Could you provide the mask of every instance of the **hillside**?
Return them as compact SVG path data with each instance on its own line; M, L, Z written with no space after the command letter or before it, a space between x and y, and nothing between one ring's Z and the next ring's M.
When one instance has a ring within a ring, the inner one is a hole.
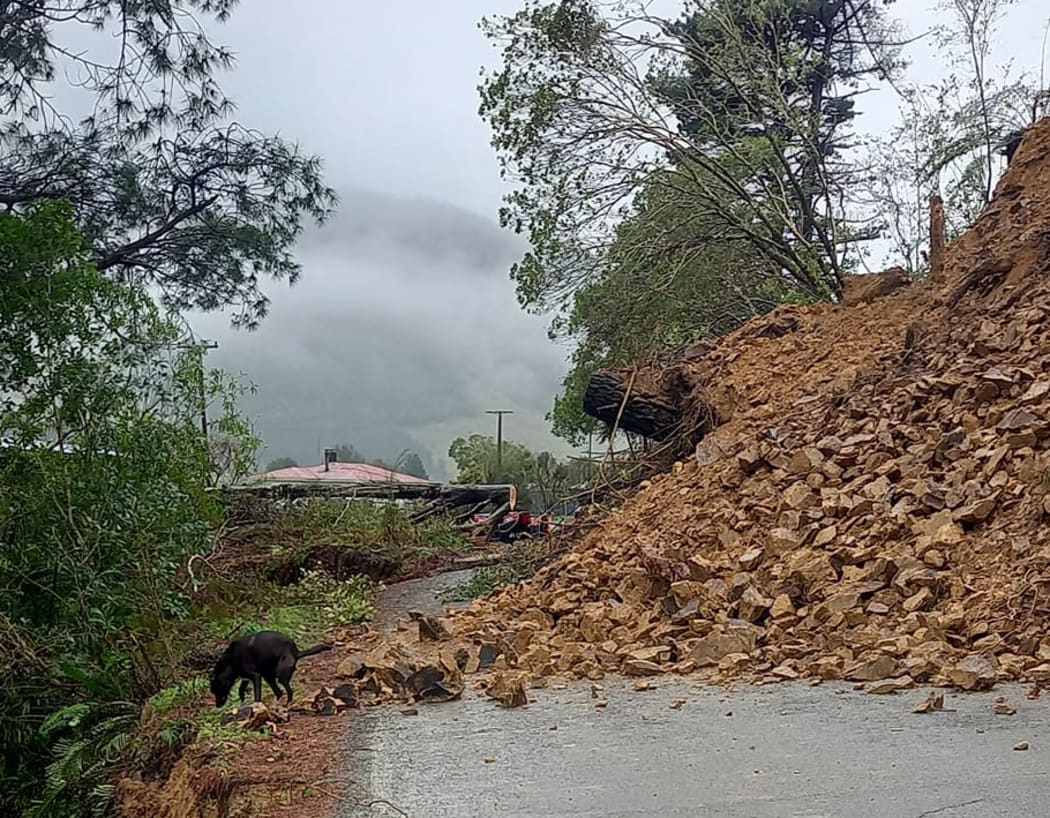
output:
M503 643L507 663L538 677L559 674L597 678L610 670L640 675L703 669L715 679L839 679L953 683L971 689L1002 679L1050 681L1050 638L1046 618L1050 577L1050 454L1050 119L1031 128L982 216L947 252L945 285L921 282L867 303L783 308L731 334L702 358L677 364L673 375L693 389L684 411L713 410L719 422L672 472L655 479L530 582L477 603L452 621L459 636Z

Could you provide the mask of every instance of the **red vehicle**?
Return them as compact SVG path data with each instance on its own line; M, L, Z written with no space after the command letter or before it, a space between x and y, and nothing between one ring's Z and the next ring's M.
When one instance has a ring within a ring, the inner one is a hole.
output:
M495 539L505 542L523 538L539 538L547 536L552 529L550 518L546 515L534 515L526 511L510 512L503 517L495 531ZM488 519L487 515L477 514L472 517L474 523L483 523Z

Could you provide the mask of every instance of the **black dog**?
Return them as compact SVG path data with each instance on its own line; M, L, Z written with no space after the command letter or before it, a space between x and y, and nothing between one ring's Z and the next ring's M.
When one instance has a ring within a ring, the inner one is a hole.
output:
M322 644L300 651L291 638L284 634L272 631L263 631L252 635L239 638L230 643L218 660L211 676L211 691L215 697L216 706L221 707L225 704L236 680L243 679L239 691L240 701L244 700L249 682L254 685L254 702L262 701L262 679L266 680L277 698L281 698L282 693L277 683L281 684L287 693L287 702L291 703L293 696L290 684L298 659L330 650L334 647L329 644Z

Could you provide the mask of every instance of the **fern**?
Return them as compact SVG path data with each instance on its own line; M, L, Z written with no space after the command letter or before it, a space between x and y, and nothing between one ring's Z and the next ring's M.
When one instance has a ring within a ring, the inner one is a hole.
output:
M59 818L87 813L102 818L110 813L114 789L110 783L117 766L132 746L135 729L138 723L138 708L127 702L106 703L82 702L58 710L47 718L41 728L42 735L52 742L52 762L47 766L45 791L40 799L27 813L27 818Z

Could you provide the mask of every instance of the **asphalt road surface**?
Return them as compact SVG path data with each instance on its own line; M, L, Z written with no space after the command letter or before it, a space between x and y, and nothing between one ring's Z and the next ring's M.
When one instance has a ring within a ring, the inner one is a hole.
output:
M1027 818L1050 815L1050 701L1026 699L1023 688L1004 687L987 694L947 694L944 711L918 715L910 711L927 696L921 689L882 697L854 691L850 686L787 684L727 692L695 685L686 678L656 681L656 689L637 693L627 680L605 680L601 694L608 706L597 709L589 683L530 692L530 706L510 711L468 693L460 702L419 706L417 715L406 715L398 708L372 709L355 717L351 731L353 795L337 818L408 816L412 818L550 818L653 818L675 816L706 818ZM992 702L1003 694L1018 711L1015 716L995 715ZM1013 748L1023 741L1030 746L1025 752Z

